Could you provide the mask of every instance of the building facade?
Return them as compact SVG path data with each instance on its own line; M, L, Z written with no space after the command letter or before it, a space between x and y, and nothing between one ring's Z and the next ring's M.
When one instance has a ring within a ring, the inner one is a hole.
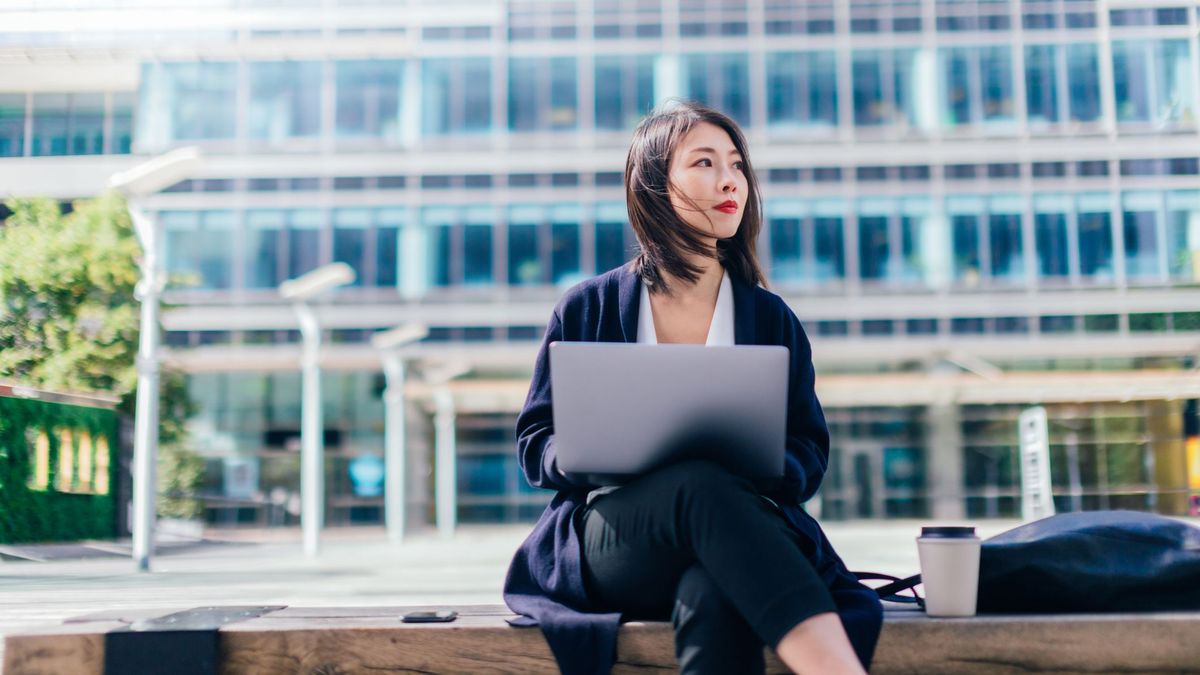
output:
M202 173L152 198L172 279L164 338L201 406L192 437L210 462L205 491L212 521L295 523L300 417L299 332L277 285L332 260L351 264L357 280L318 306L328 339L323 353L329 523L379 521L383 418L381 355L368 344L372 332L415 320L431 326L429 337L405 352L416 373L408 385L409 504L414 522L432 518L435 390L420 374L448 363L466 363L472 371L451 383L458 516L465 521L531 520L550 497L525 485L516 464L512 431L550 308L566 286L624 263L637 250L624 207L621 170L632 129L649 108L673 96L703 101L733 116L745 129L766 202L760 252L772 289L787 300L809 332L835 450L816 507L825 518L1002 516L1020 513L1017 415L1031 404L1048 408L1053 479L1058 508L1134 508L1183 513L1200 472L1193 456L1200 347L1200 8L1197 3L1102 0L494 0L488 1L262 0L19 0L0 15L0 191L71 199L97 193L109 174L177 146L200 145L207 159Z

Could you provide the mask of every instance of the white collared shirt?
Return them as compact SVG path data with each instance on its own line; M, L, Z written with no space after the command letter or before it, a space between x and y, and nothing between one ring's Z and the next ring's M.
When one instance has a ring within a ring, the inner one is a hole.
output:
M729 275L722 269L722 280L720 284L716 303L705 343L708 346L733 346L735 342L735 318L732 288ZM642 284L638 319L637 344L658 344L649 293L645 284Z

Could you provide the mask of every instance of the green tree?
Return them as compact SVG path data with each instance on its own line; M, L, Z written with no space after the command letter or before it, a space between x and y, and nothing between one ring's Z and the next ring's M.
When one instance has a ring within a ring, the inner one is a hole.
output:
M111 192L96 198L74 202L72 211L64 215L56 201L44 198L14 198L5 203L12 213L0 229L0 377L35 387L56 390L103 392L120 398L119 410L132 416L135 407L137 376L135 362L139 337L139 306L133 294L140 275L138 264L140 251L123 198ZM185 422L195 411L181 373L164 369L160 377L160 454L159 465L160 515L179 517L197 516L200 507L193 496L203 468L202 460L188 449Z

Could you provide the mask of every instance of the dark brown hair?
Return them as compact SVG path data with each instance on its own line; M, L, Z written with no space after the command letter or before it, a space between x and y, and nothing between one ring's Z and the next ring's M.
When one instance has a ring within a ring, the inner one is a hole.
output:
M687 260L687 254L709 256L713 253L701 234L679 216L672 205L669 194L669 172L672 159L680 141L697 124L708 122L725 130L741 156L748 189L742 220L735 236L716 241L716 258L731 273L750 285L764 284L765 280L756 255L756 242L762 227L761 196L742 132L730 117L696 102L670 100L643 119L636 129L627 157L624 178L628 215L641 249L634 261L634 269L648 288L655 292L669 292L667 277L695 283L702 270ZM696 207L690 198L679 193L682 199Z

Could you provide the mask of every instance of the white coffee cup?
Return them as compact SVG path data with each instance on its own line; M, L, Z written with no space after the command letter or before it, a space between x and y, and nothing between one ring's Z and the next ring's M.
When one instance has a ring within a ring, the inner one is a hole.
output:
M921 536L917 538L918 550L927 615L941 617L974 616L976 611L981 543L973 527L923 527Z

